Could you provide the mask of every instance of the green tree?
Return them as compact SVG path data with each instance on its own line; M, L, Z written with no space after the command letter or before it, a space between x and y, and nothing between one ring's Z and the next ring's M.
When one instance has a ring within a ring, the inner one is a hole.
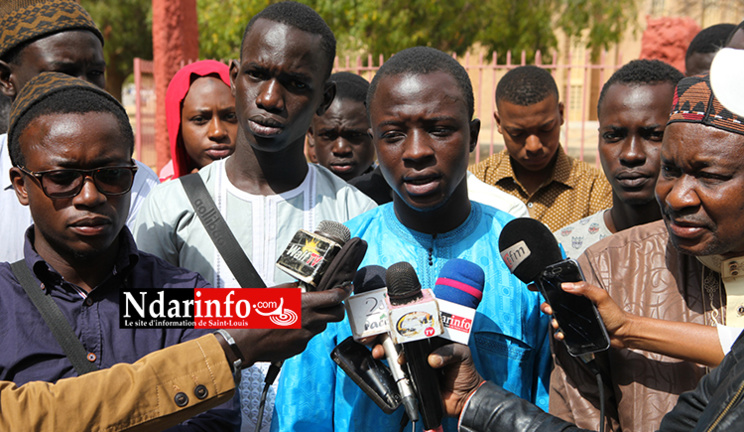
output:
M479 19L480 2L465 0L411 0L404 2L397 0L382 0L378 1L349 1L349 3L364 3L354 10L349 23L348 35L362 44L366 51L374 55L382 54L388 55L412 46L427 45L444 51L462 54L475 42L480 28L475 24Z
M207 58L227 60L239 58L240 46L244 29L250 18L272 2L264 0L197 0L199 34L199 50L201 58Z
M153 54L152 41L152 7L151 0L80 0L81 4L91 15L104 36L104 53L107 64L106 79L106 89L120 101L122 86L125 80L133 71L133 61L135 57L147 59L152 59Z
M558 0L493 0L484 3L479 14L482 21L480 26L481 30L477 37L479 42L488 50L489 54L497 53L500 63L505 61L507 51L511 50L515 55L524 50L527 55L527 61L532 62L537 51L541 51L544 61L549 61L549 50L557 45L552 18Z
M530 61L538 49L547 54L549 49L556 47L555 30L561 28L572 38L581 38L588 47L605 47L620 40L628 25L635 20L638 0L615 2L602 0L378 0L303 0L323 17L336 34L339 55L357 54L390 55L405 48L417 45L425 45L461 55L478 42L490 53L497 52L502 62L508 49L514 52L525 50ZM274 0L198 0L201 39L200 50L203 56L215 58L237 58L243 30L250 18Z
M463 24L462 15L468 15L471 19L477 14L478 2L463 0L444 2L440 0L411 0L405 2L398 0L311 0L302 2L314 8L326 21L336 34L339 55L368 53L388 55L413 45L428 45L450 52L464 53L475 40L479 27ZM199 11L200 41L200 51L204 57L219 58L237 58L244 28L252 16L274 1L268 0L225 0L218 2L211 0L197 0Z
M601 49L608 49L611 45L619 43L628 29L636 30L636 19L638 15L638 0L617 1L597 0L560 0L560 11L556 25L563 30L568 37L584 41L586 47L592 51L592 58L596 59Z

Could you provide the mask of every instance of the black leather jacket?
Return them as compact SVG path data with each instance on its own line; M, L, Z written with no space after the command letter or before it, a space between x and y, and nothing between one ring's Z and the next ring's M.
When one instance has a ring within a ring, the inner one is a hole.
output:
M709 374L702 378L695 390L682 394L673 410L664 417L659 430L664 432L701 431L719 432L738 430L744 425L744 361L744 334L738 339L720 365ZM544 412L535 406L494 384L487 382L476 391L466 406L461 417L460 431L469 432L481 432L498 430L527 432L568 431L575 432L586 431Z

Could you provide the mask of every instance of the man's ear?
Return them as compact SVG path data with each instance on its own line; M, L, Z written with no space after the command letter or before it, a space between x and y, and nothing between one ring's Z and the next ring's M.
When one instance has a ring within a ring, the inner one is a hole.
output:
M12 167L10 170L10 175L11 183L15 191L17 197L20 203L25 206L29 204L25 181L26 179L23 173L20 169L16 167Z
M307 140L310 147L314 147L315 145L315 141L313 128L312 121L311 124L306 133Z
M369 136L371 140L372 146L375 152L375 159L378 163L379 165L379 158L378 160L379 152L377 148L378 142L374 137L372 128L371 127L367 129L367 133Z
M230 64L229 72L231 93L233 97L237 99L236 92L235 83L237 79L240 68L237 60L232 60Z
M317 116L322 116L330 106L335 98L336 90L336 86L335 82L331 81L327 81L324 86L323 100L321 104L318 108L316 112Z
M497 131L501 134L503 134L502 128L500 122L500 117L498 113L498 111L494 111L494 118L496 122L497 127Z
M17 94L17 90L14 83L13 79L11 79L12 75L12 70L10 65L4 61L0 60L0 91L12 100L14 100Z
M563 125L564 123L564 106L563 102L559 102L558 106L560 117L560 125Z
M476 118L470 122L470 147L469 151L472 153L477 146L480 128L481 124L480 120Z

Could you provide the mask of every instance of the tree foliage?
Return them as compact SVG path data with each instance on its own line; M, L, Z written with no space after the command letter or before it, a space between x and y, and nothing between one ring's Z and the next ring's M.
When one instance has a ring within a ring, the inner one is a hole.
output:
M601 0L375 0L301 0L315 9L328 23L336 35L340 55L357 54L390 55L405 48L417 45L425 45L461 55L478 42L489 54L496 52L502 60L507 50L518 51L525 50L531 59L538 49L545 53L556 45L555 29L561 29L571 38L582 40L588 48L603 47L619 42L630 23L634 22L637 14L636 0L617 2ZM237 58L244 27L252 16L275 0L198 0L200 35L200 51L203 57L220 58Z
M561 12L557 21L557 26L563 30L570 38L578 39L584 41L587 48L591 49L595 56L602 49L607 49L612 45L618 43L629 28L635 30L635 24L638 13L637 5L638 1L576 0L561 0Z
M80 4L89 12L104 36L104 53L107 64L107 90L117 98L121 100L121 87L124 81L133 71L133 61L135 57L147 59L152 59L153 54L152 41L152 5L151 0L81 0Z
M244 29L251 17L273 2L257 0L197 0L199 35L199 47L200 57L224 60L238 58L240 46Z
M496 53L500 62L504 62L507 51L517 52L526 51L528 62L533 60L536 51L540 50L544 56L548 55L548 50L556 47L556 40L552 18L557 0L500 0L484 2L482 10L479 15L483 20L480 33L478 35L478 41L488 50L489 54Z

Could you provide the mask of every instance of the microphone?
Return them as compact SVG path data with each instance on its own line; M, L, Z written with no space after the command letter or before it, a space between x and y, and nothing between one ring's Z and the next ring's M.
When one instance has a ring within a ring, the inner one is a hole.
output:
M433 292L439 306L444 332L441 336L430 339L430 343L432 351L452 342L468 345L476 310L482 298L485 279L484 270L476 264L466 260L456 258L447 261L441 270L435 284Z
M424 429L429 430L441 428L441 422L444 412L438 381L438 374L428 363L427 358L432 349L428 338L441 334L443 330L437 302L429 290L422 290L417 276L412 266L404 261L391 265L385 274L388 285L388 303L391 331L394 341L402 344L409 375L419 397L419 409Z
M345 243L351 239L349 228L338 222L324 220L319 223L315 231L311 233L303 229L298 230L284 251L277 260L276 266L299 281L301 287L308 291L315 291L327 267Z
M388 312L385 302L385 296L387 292L385 277L386 268L376 265L371 265L360 268L353 279L354 294L345 301L345 306L354 340L359 341L374 336L385 334L389 331Z
M350 230L341 223L325 220L319 223L314 233L309 232L303 229L298 230L291 240L287 247L277 260L276 266L290 275L298 279L300 287L307 291L314 291L331 261L338 253L346 242L350 240ZM268 389L274 382L279 374L284 360L271 363L267 371L264 381L264 387L259 406L259 413L256 428L260 429L262 421L264 404Z
M374 359L369 349L365 346L348 337L334 348L331 353L331 358L387 415L392 413L401 405L401 396L397 390L394 378L390 371L381 361Z
M478 306L482 298L485 280L485 275L483 270L479 265L463 259L452 259L445 263L440 272L433 291L439 304L444 330L441 338L466 345L468 344L473 320Z
M523 282L528 284L534 282L553 310L553 315L559 324L564 335L563 342L570 354L588 361L586 355L609 349L610 340L603 322L595 305L586 297L573 295L562 290L561 283L583 281L584 277L577 262L571 259L563 259L558 243L548 228L539 221L528 218L519 218L511 221L505 225L499 238L499 247L502 258L511 272Z
M528 284L536 281L541 273L546 267L563 259L562 253L554 236L544 224L534 219L528 218L518 218L506 223L499 237L499 248L502 258L511 272L524 283Z
M299 280L299 285L307 291L312 291L316 288L329 264L346 242L350 241L350 230L342 224L334 221L323 220L319 223L314 234L302 229L298 230L276 263L277 267ZM284 361L278 361L272 363L267 373L265 381L268 385L272 384L278 375Z
M369 265L358 270L353 282L355 295L347 299L346 305L349 318L355 340L359 334L360 338L380 334L380 342L384 349L386 358L393 378L396 383L406 412L410 420L414 422L419 420L418 409L418 401L414 390L407 376L398 361L400 354L399 348L393 341L388 333L387 316L387 309L384 302L384 295L382 291L386 291L385 267L377 265ZM367 303L373 303L371 309Z

